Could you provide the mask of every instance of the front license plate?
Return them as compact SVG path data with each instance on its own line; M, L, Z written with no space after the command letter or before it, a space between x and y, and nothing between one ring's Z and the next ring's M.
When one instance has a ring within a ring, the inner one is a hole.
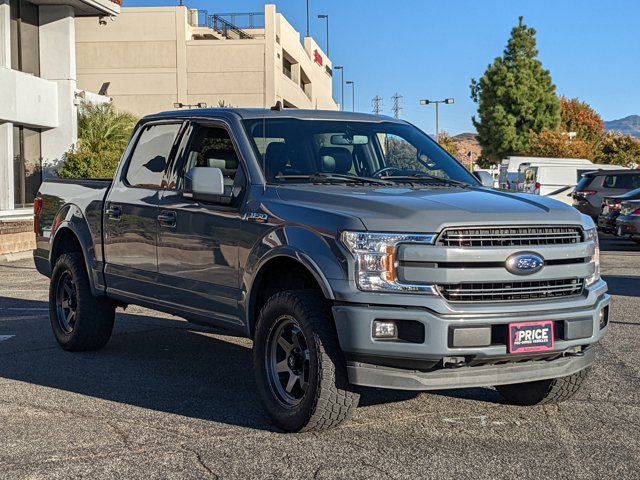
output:
M534 322L513 323L509 324L509 353L514 354L536 352L550 351L554 349L554 326L553 321L540 321Z

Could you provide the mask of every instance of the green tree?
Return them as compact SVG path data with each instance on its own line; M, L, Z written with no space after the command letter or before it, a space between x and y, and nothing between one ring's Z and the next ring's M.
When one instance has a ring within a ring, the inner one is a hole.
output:
M544 69L537 57L539 52L536 47L535 30L526 26L520 16L518 26L513 28L506 48L501 57L497 57L479 80L471 79L471 97L478 105L478 118L473 117L473 122L478 132L478 139L481 145L483 158L495 164L505 156L526 153L530 131L539 132L545 129L555 130L559 125L561 109L549 71Z
M65 154L62 165L58 169L58 176L62 178L112 178L118 165L119 160L127 145L132 131L137 120L133 115L125 112L119 112L110 104L98 104L84 103L79 107L78 118L78 144Z
M596 158L597 163L613 164L625 166L634 166L640 163L640 141L633 137L612 132L608 132L602 136L599 151Z

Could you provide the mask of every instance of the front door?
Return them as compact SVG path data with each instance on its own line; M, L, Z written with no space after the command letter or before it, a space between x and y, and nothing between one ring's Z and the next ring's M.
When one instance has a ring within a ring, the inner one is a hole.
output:
M104 243L106 264L105 277L109 291L114 294L140 296L153 299L155 290L154 286L157 279L157 254L158 206L162 184L168 162L182 124L178 123L145 124L137 133L134 148L125 164L119 173L105 202Z
M172 303L216 324L240 326L239 303L240 299L238 245L244 222L240 210L241 201L246 187L246 177L234 145L226 128L213 125L195 125L191 140L176 167L176 188L163 190L159 203L158 244L159 295L164 302ZM183 193L185 173L194 167L213 167L221 169L224 177L226 194L231 197L231 204L225 205L196 201Z

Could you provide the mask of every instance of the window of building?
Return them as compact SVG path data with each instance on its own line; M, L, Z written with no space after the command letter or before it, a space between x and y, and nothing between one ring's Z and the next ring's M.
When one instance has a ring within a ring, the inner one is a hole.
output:
M38 6L24 0L10 0L10 34L11 56L11 68L20 71L38 76L40 75L39 52L39 13Z
M145 126L139 137L127 169L126 180L132 186L147 188L160 188L170 155L181 126L179 122L178 124L158 124Z
M13 126L14 175L14 202L16 208L21 208L32 204L42 181L41 154L40 131L21 126Z
M292 78L292 62L285 56L283 56L283 74L286 76L290 79Z

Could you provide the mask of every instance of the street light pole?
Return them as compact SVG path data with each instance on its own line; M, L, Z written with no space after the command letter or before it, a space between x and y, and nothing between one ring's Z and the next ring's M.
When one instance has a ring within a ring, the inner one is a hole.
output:
M307 0L306 3L307 22L306 35L308 37L310 37L310 11L309 0Z
M352 112L355 112L355 82L353 81L346 81L346 84L352 86Z
M322 14L318 15L319 20L320 19L326 19L326 53L328 57L329 55L329 15L327 14Z
M420 104L423 105L435 104L435 136L436 142L438 142L439 136L439 104L454 104L454 98L447 98L443 100L436 100L436 101L425 99L420 100Z
M342 66L335 66L334 69L336 70L340 70L341 74L341 110L344 110L344 67Z

